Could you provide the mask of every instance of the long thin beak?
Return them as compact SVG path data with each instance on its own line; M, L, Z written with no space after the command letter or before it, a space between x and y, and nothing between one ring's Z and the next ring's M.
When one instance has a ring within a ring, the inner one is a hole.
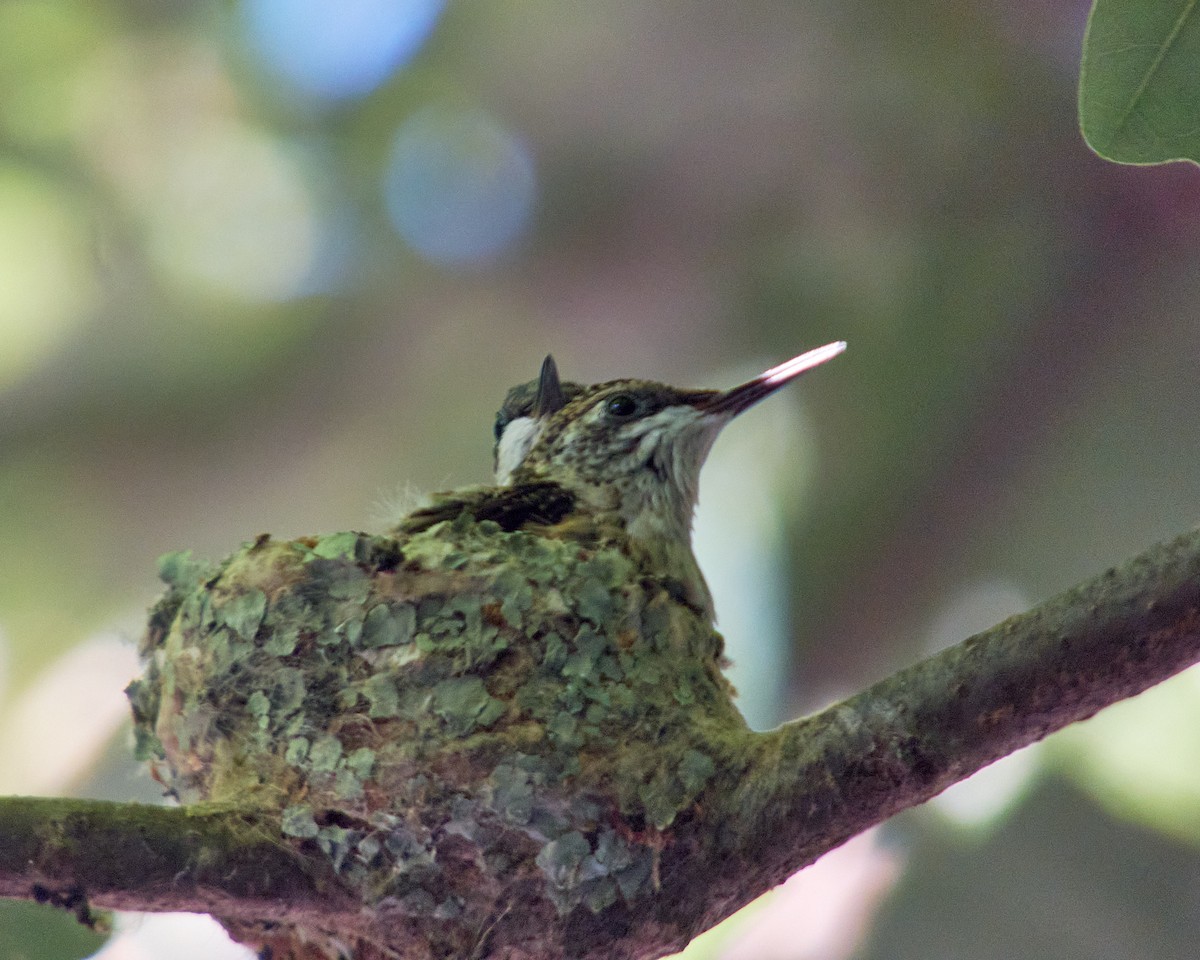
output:
M707 414L727 414L731 417L737 416L797 377L835 357L844 351L847 345L845 341L837 341L804 353L772 368L749 381L726 391L716 393L694 405Z

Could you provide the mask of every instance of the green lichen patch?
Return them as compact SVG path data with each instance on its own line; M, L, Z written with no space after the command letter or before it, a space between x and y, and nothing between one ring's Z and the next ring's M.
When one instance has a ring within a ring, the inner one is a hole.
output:
M214 575L216 571L215 565L205 560L195 558L191 551L179 551L163 555L158 562L158 575L160 580L170 588L182 591L190 591Z
M371 648L396 646L411 643L416 627L416 611L410 604L390 605L382 603L377 604L367 611L361 622L361 630L359 641L363 647Z
M313 743L308 752L308 760L311 771L315 773L321 773L332 772L341 758L343 751L343 745L337 737L331 734L324 734Z
M300 639L299 627L294 624L283 624L276 628L263 642L263 650L268 654L279 657L286 657L295 651Z
M369 677L361 683L361 691L368 704L368 717L374 720L395 717L401 714L400 694L393 677L384 673ZM357 700L357 696L353 701L346 701L346 706L352 708Z
M509 823L520 825L529 824L533 814L535 785L531 773L514 764L502 763L493 770L490 777L490 790L485 796L490 806Z
M344 763L347 769L351 771L360 779L365 780L369 778L376 759L375 751L364 746L356 749L345 758Z
M680 781L685 791L690 794L696 794L700 792L716 771L716 766L711 756L698 750L690 749L684 752L677 769Z
M649 892L657 850L643 845L634 845L609 828L590 837L578 831L569 831L543 846L535 861L545 875L551 899L562 914L581 904L596 914L620 899L630 902Z
M284 808L281 813L281 829L285 835L303 839L317 836L319 829L310 806L303 804L294 804Z
M319 538L311 548L311 557L332 560L355 558L362 535L355 532L341 532Z
M537 865L545 873L552 898L559 909L566 912L578 897L573 896L587 880L593 879L591 844L585 835L578 831L571 831L546 844L536 858Z
M290 739L287 744L285 755L285 760L289 765L298 766L304 763L307 759L309 750L311 745L309 740L305 737L297 736Z
M265 615L267 602L265 594L259 589L251 588L226 600L215 608L217 621L225 625L235 634L242 639L249 641L254 639Z
M478 676L448 678L435 686L432 692L433 711L444 720L449 736L463 736L478 727L489 727L504 713L504 705L489 694L485 685Z

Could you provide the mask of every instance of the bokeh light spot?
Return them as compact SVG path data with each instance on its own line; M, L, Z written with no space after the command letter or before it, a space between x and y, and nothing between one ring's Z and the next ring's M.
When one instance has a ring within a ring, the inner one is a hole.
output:
M66 790L92 766L105 744L128 718L128 702L121 689L138 668L137 653L122 635L100 634L72 648L51 663L19 697L8 697L0 731L0 792L51 795Z
M294 151L258 130L233 123L214 123L191 131L175 145L173 161L165 175L161 203L148 212L152 219L151 248L157 260L176 275L196 280L245 299L261 301L282 300L308 292L320 241L321 223L311 191Z
M72 201L50 182L33 173L12 167L0 169L0 388L28 374L50 357L77 327L86 321L97 295L88 231Z
M373 90L417 52L434 29L445 0L278 0L244 0L244 24L249 42L263 58L268 66L302 91L317 97L335 100L360 96Z
M210 916L198 914L170 913L141 914L117 913L115 921L114 937L90 960L161 960L168 957L172 960L252 960L261 955L243 945L234 942L220 924Z
M523 142L485 111L426 108L407 119L396 133L385 183L385 198L392 221L399 234L424 257L439 263L459 264L491 259L520 236L529 224L536 192L536 177L531 154Z

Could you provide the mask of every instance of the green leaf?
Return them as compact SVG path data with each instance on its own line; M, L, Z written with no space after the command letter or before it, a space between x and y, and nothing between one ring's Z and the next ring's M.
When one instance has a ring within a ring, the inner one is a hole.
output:
M70 960L89 956L99 950L108 938L105 934L90 930L84 926L67 910L21 901L0 901L0 957L24 960Z
M1200 0L1095 0L1084 42L1079 95L1080 124L1089 146L1100 156L1120 163L1151 164L1186 159L1200 164Z

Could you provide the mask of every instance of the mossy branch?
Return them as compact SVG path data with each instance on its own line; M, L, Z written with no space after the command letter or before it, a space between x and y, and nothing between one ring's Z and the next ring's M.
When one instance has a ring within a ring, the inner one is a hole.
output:
M357 904L341 890L326 863L302 857L280 840L278 818L208 804L184 808L91 800L16 796L0 798L0 896L44 901L80 910L83 903L107 909L208 912L235 919L308 919L356 909Z
M516 950L525 957L560 955L566 944L575 957L654 956L664 954L860 831L928 798L983 766L1109 704L1139 693L1200 659L1200 531L1154 548L1032 610L894 675L840 704L766 734L721 729L710 752L716 765L696 802L664 832L651 895L605 903L591 910L579 903L557 916L528 885L515 889L475 945L480 956ZM99 906L130 909L207 911L240 922L271 921L342 930L360 907L322 857L281 837L277 819L240 810L173 809L50 799L0 799L0 895L77 902L80 893ZM546 871L565 867L543 851L537 862Z

